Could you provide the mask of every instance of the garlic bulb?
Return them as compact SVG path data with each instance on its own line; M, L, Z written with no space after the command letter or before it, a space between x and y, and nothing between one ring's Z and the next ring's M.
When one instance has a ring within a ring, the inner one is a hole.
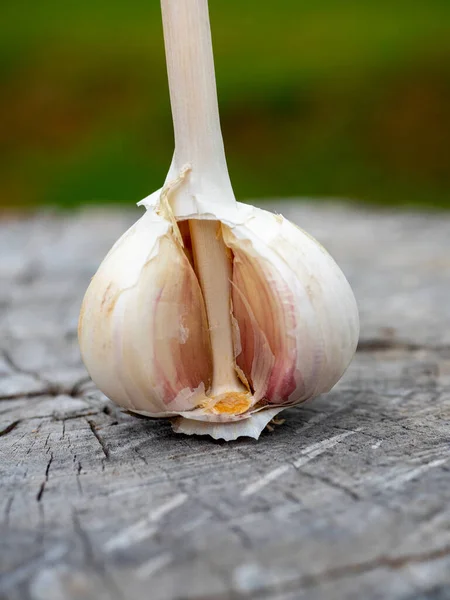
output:
M206 0L162 0L164 29L175 134L175 155L164 187L141 202L147 212L114 244L91 282L84 299L79 322L79 340L83 359L93 380L109 398L131 411L154 417L170 417L175 432L206 434L229 440L245 435L257 438L267 423L281 410L327 391L339 380L355 352L358 336L358 312L351 288L332 258L314 239L281 216L236 202L228 177L218 115L210 35Z

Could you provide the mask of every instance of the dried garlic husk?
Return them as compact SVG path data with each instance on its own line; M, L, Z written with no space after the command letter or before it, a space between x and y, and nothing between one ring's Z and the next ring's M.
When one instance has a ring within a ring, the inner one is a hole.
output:
M257 438L264 427L279 411L329 390L339 380L355 352L358 336L358 312L351 288L335 262L317 241L281 216L236 202L229 181L219 123L206 0L162 0L164 29L175 134L175 155L164 187L141 202L147 211L116 243L105 258L87 290L80 315L79 338L83 359L93 380L104 393L121 406L146 416L171 418L174 431L189 434L205 434L228 440L244 435Z

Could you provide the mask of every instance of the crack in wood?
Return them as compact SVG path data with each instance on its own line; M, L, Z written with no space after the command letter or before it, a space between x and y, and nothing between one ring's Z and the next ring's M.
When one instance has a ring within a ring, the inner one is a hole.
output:
M9 526L10 515L12 506L14 499L14 494L12 494L8 499L6 503L4 512L3 523L4 523L6 528L10 527Z
M357 348L357 352L375 352L397 350L408 352L415 352L423 350L440 353L450 353L450 345L434 345L420 344L408 341L397 340L381 338L368 338L366 339L360 339Z
M34 421L42 421L48 420L51 422L62 422L64 426L66 421L70 420L74 420L84 418L101 414L104 411L88 411L86 412L80 412L79 414L75 414L67 416L59 416L52 413L52 414L43 415L27 417L22 417L16 420L16 424L19 424L23 422ZM41 422L38 426L39 427L43 426ZM62 434L59 439L63 439ZM9 433L10 430L4 433ZM64 436L65 434L65 428L64 430ZM0 437L2 434L0 431Z
M46 396L57 396L61 394L57 393L54 393L54 391L46 389L47 390L32 392L21 392L10 394L6 394L0 395L0 401L5 401L27 399L31 399Z
M56 392L58 386L46 378L41 375L38 371L31 369L27 369L22 367L15 362L10 353L8 348L2 348L1 352L6 363L10 367L13 372L21 374L30 376L34 378L48 388L52 394Z
M38 492L36 496L37 503L38 502L40 502L44 494L45 488L49 478L49 474L51 465L53 461L53 452L50 453L50 458L47 464L45 472L45 478L43 482L41 484Z
M70 391L69 395L73 397L77 397L83 394L82 388L83 385L92 381L90 377L87 375L85 376L84 376L74 383L70 390Z
M148 466L148 461L139 451L136 447L133 447L133 450L136 454L139 459L143 461L146 466Z
M78 490L81 496L82 494L83 496L83 487L81 482L81 478L82 466L80 461L78 461L78 463L76 471L76 478Z
M235 535L243 548L251 551L254 545L252 539L243 529L240 525L236 524L230 524L229 528Z
M69 396L74 398L83 397L84 393L82 389L83 385L92 381L88 375L84 375L71 385L65 386L52 381L43 377L38 371L30 369L24 369L15 362L7 348L2 348L1 352L5 362L14 373L25 375L32 377L37 381L45 386L45 389L32 392L21 392L10 394L0 394L0 400L12 400L24 398L31 398L43 396L48 396L55 397L61 395Z
M103 439L98 432L96 428L97 427L96 423L93 420L87 419L86 420L93 434L97 440L104 454L106 459L109 459L110 455L110 452L108 447Z
M63 386L59 386L56 384L52 384L48 387L43 390L27 392L17 392L10 394L0 394L0 401L5 401L25 399L31 399L46 396L50 397L67 396L74 398L84 398L85 396L83 392L77 393L72 393L72 388L67 389Z
M14 421L4 428L5 429L0 430L0 437L6 435L12 431L18 426L21 421L20 419Z

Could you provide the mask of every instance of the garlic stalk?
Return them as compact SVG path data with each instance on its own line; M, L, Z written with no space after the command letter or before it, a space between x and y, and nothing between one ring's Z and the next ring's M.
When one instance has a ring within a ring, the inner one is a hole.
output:
M176 150L164 187L139 203L147 208L145 214L117 241L98 269L86 293L79 319L79 339L83 360L93 380L104 393L121 406L143 415L171 418L174 431L189 434L205 434L229 440L245 435L257 438L264 427L279 411L329 390L339 380L355 352L358 336L358 312L351 288L335 262L314 239L281 216L236 202L229 179L219 121L207 0L161 0Z

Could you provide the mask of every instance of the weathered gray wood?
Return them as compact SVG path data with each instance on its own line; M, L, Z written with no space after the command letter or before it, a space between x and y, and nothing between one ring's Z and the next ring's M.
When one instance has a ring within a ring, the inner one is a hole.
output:
M362 325L361 348L345 377L330 394L284 413L286 422L263 434L259 442L243 439L230 443L174 435L166 422L134 417L113 406L89 381L80 360L76 338L77 315L82 295L95 268L114 240L140 212L86 212L76 216L41 215L28 220L0 222L0 447L1 457L0 596L13 600L138 599L213 599L242 598L293 600L450 598L450 216L380 212L321 204L272 203L272 207L314 234L335 256L353 285L360 306Z

